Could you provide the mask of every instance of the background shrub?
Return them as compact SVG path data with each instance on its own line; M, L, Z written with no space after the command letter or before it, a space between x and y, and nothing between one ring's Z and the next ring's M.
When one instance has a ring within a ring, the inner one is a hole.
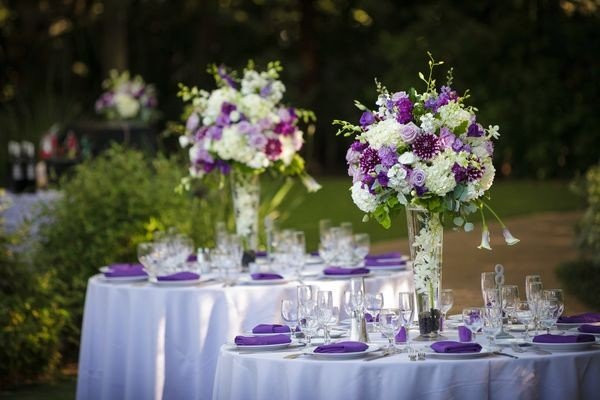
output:
M97 272L100 266L116 262L136 262L136 248L138 243L151 239L153 231L175 227L181 232L191 236L197 245L207 245L212 239L215 220L223 219L229 207L228 192L218 189L223 182L209 182L191 192L176 194L175 188L188 169L175 158L168 159L160 155L152 159L146 158L141 152L114 146L97 158L86 162L78 166L71 177L61 182L62 199L44 207L39 218L43 221L39 229L38 243L34 256L34 264L42 270L53 272L63 295L64 305L69 312L69 319L63 331L67 355L76 358L84 299L88 278Z

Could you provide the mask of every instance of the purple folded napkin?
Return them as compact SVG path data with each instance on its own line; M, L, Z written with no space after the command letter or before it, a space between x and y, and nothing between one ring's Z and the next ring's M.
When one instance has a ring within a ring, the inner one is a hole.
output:
M259 324L252 329L252 333L256 334L273 333L288 333L291 331L290 330L289 326L277 324Z
M370 259L365 259L365 266L370 267L388 267L395 266L406 265L406 261L402 260Z
M186 262L197 262L197 255L195 254L191 254L187 257Z
M600 322L600 313L590 312L571 316L562 316L558 318L558 323L587 323Z
M254 273L250 275L253 280L267 280L280 279L284 279L281 275L273 273Z
M472 333L467 327L463 326L458 326L458 331L459 341L462 342L470 342L472 339Z
M586 334L572 335L563 335L545 334L541 334L543 335L538 335L533 338L533 343L572 343L591 342L595 342L595 336Z
M371 314L367 312L368 313L364 313L364 317L365 321L369 323L378 322L379 320L379 315L374 319L372 315Z
M356 275L367 274L370 272L369 269L365 268L348 268L332 266L325 269L323 272L326 275Z
M196 280L200 278L200 275L197 274L192 272L184 271L182 272L178 272L170 275L162 276L158 276L157 279L159 281L179 281L192 280Z
M482 347L477 343L464 343L453 341L440 341L432 344L431 347L436 353L476 353L481 351Z
M373 254L368 254L365 258L366 260L373 259L377 260L392 259L398 259L403 257L402 253L398 252L385 252L387 253Z
M407 331L405 327L401 327L397 334L395 336L395 342L398 343L406 343L407 341Z
M140 264L116 263L108 266L108 271L103 274L107 277L126 277L141 276L145 276L148 274L143 270L143 266Z
M255 254L256 257L265 257L267 256L267 252L265 251L256 251Z
M596 325L584 324L580 326L579 325L578 331L584 333L589 333L600 334L600 325Z
M291 339L289 335L285 335L279 334L281 335L255 336L236 336L234 341L236 345L245 346L266 345L291 343Z
M324 345L318 346L314 351L314 353L347 353L360 352L365 351L369 346L365 343L353 341L345 341L341 342Z

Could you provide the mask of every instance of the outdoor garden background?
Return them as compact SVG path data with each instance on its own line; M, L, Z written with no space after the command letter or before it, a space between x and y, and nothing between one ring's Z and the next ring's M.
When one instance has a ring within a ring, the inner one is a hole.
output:
M87 278L108 262L136 260L135 247L154 232L174 226L193 237L197 246L211 246L214 223L229 214L229 196L217 180L196 185L190 193L178 194L173 191L187 171L185 152L179 149L172 123L180 120L183 105L177 97L178 83L213 89L212 77L204 72L211 62L241 68L250 58L260 65L280 59L289 103L316 111L317 122L308 129L304 151L309 171L324 187L317 194L306 194L302 187L285 184L285 198L273 197L284 181L265 181L262 212L277 216L282 224L306 231L310 251L317 248L319 218L353 222L355 230L368 232L377 249L406 249L406 221L399 217L387 231L374 222L363 223L349 195L350 178L345 175L345 152L349 141L336 137L332 119L357 120L360 115L351 100L375 102L374 76L393 89L420 85L416 72L425 70L428 50L455 70L455 86L461 91L470 88L482 122L499 123L502 135L495 152L497 183L492 190L491 204L510 222L512 232L523 242L511 248L496 242L492 253L474 249L480 238L475 234L449 233L446 240L444 285L457 291L456 309L479 300L479 293L466 290L478 286L478 273L503 262L508 280L520 284L528 272L544 273L544 280L567 289L567 312L600 307L600 177L599 163L600 127L600 0L435 1L401 2L374 0L231 0L209 1L175 0L0 0L0 187L9 185L9 140L29 140L36 144L53 126L62 141L68 132L95 122L94 103L101 92L101 83L110 69L129 70L156 86L161 117L146 128L153 132L152 147L117 145L100 154L61 155L70 167L50 188L61 196L34 211L20 226L2 226L0 237L0 398L73 398L81 316ZM10 207L5 192L1 208ZM466 241L474 246L453 245Z

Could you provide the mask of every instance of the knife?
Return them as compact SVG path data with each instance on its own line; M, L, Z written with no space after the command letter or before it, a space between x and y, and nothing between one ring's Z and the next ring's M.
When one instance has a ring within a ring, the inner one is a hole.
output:
M364 361L372 361L378 359L380 359L391 355L394 353L382 353L384 354L372 356L364 359Z
M519 357L509 354L498 351L494 351L493 354L498 355L505 356L514 359L519 359Z

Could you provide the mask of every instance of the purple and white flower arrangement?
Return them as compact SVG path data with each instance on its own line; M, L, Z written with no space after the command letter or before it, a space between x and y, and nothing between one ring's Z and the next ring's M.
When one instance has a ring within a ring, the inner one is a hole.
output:
M201 178L212 171L228 175L231 169L244 173L259 174L266 172L287 176L299 176L310 191L319 188L318 184L305 173L305 163L299 152L304 144L304 133L298 126L300 122L308 123L315 120L314 112L287 106L282 103L285 87L280 78L281 66L279 62L270 62L264 71L257 71L251 61L243 71L240 79L236 78L236 73L229 71L224 67L211 66L209 70L214 76L218 88L211 91L200 90L196 87L189 88L181 84L179 95L188 105L185 114L186 121L184 131L179 140L182 147L189 147L190 169L190 176Z
M488 192L494 180L495 170L492 160L495 140L499 138L499 127L495 125L484 126L477 118L477 108L466 104L469 97L468 91L461 95L452 86L452 69L448 70L447 83L438 89L432 76L434 68L444 62L436 62L429 54L429 77L419 73L419 77L426 85L426 90L420 94L413 88L407 91L390 92L376 80L378 95L375 108L371 109L356 101L356 107L363 112L358 124L335 120L333 124L341 126L337 133L356 137L347 152L348 173L353 179L351 190L352 199L359 209L365 213L365 219L372 217L386 228L391 227L391 217L399 212L403 206L418 207L450 218L454 225L468 231L474 229L469 219L471 215L479 210L483 223L483 233L480 248L491 249L489 243L489 232L485 219L484 210L489 211L500 222L506 242L510 245L518 243L487 202Z
M120 73L116 70L111 70L107 79L103 82L102 86L105 91L101 95L96 101L95 106L96 113L102 115L109 120L140 120L144 122L148 122L157 117L157 104L158 106L156 91L153 85L145 83L144 79L138 75L132 77L129 71L125 71Z

